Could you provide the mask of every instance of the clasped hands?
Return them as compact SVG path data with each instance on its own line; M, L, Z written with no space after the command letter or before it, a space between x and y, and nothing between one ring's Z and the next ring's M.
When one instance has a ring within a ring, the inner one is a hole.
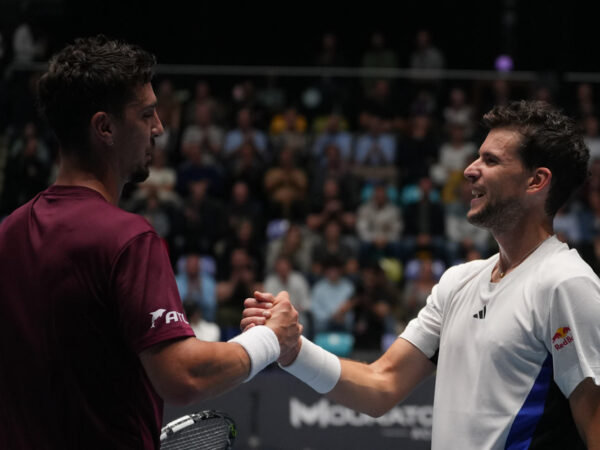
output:
M280 356L278 361L282 366L286 366L292 363L295 359L300 349L301 343L300 337L304 327L298 321L298 313L290 302L289 295L286 291L281 291L276 297L269 293L263 293L256 291L253 298L247 298L244 302L245 307L240 325L243 332L257 325L265 325L272 329L277 336L280 347Z

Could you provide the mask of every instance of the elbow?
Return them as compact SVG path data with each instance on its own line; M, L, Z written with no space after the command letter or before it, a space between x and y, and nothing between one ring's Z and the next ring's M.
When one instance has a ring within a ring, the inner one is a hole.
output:
M163 385L157 389L158 393L165 402L179 406L188 406L204 399L209 396L208 390L190 376L191 377L179 378L176 382Z

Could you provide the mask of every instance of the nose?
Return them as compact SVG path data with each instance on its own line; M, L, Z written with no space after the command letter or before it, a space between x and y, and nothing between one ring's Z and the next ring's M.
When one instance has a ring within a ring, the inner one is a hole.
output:
M164 133L164 129L161 121L159 117L158 118L158 114L155 110L154 114L155 122L151 129L152 135L153 137L157 137L163 134Z
M480 172L478 166L479 160L480 162L480 158L479 158L474 161L465 169L463 173L465 178L471 181L475 181L480 176Z

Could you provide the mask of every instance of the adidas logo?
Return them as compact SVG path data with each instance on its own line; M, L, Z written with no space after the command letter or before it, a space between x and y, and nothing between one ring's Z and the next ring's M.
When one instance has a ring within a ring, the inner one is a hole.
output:
M482 310L481 310L477 313L473 315L474 318L479 319L484 319L486 316L486 306L484 306Z

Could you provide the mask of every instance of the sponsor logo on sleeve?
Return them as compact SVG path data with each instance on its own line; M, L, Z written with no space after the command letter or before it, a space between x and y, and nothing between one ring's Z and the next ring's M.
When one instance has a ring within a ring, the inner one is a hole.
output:
M574 339L571 334L571 329L567 325L563 327L559 327L554 334L552 338L552 343L556 350L560 350L574 341Z
M162 308L150 313L151 317L151 328L156 328L157 322L164 317L164 324L168 324L174 322L183 322L187 324L190 323L186 319L184 314L177 311L172 311L166 312L166 310Z

